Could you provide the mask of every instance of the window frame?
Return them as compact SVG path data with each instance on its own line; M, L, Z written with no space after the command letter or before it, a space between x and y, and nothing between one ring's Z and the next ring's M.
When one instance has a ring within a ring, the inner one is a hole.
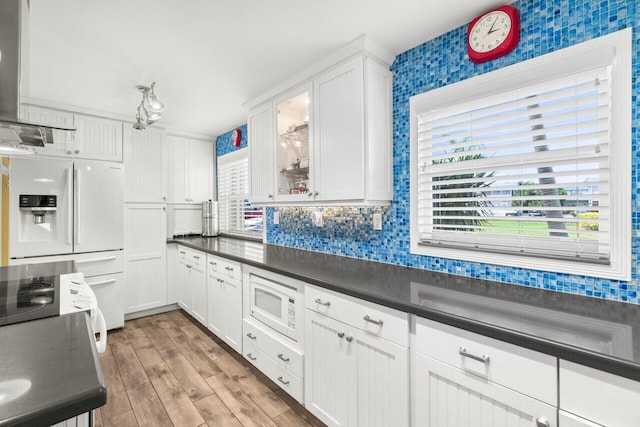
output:
M626 29L513 65L414 96L410 97L410 252L414 254L474 262L623 280L631 280L631 240L632 234L631 211L631 75L631 29ZM584 70L608 65L612 65L611 110L611 252L609 265L593 264L529 255L515 255L460 248L444 248L420 245L418 221L418 115L431 110L516 89L539 81L562 77Z
M221 165L228 163L232 163L246 160L247 166L247 179L249 179L249 150L247 147L216 157L218 175L221 171ZM258 207L255 209L260 209L262 213L263 230L259 232L230 230L222 230L222 222L220 222L220 234L229 236L238 237L256 240L263 240L266 232L265 211L263 207ZM219 187L221 180L219 175L218 176L216 188L218 197L219 209L222 209L222 203L220 203L221 192ZM249 200L250 193L247 191L245 200ZM222 218L222 213L219 211L219 217ZM250 185L247 182L247 187Z

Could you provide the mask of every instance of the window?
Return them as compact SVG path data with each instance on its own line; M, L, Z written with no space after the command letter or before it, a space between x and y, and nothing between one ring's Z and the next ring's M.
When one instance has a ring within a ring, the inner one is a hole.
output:
M411 169L411 233L413 253L613 278L628 279L630 275L630 155L630 31L618 33L413 97L411 101L412 138Z
M262 237L263 229L263 216L262 209L253 207L249 204L248 197L249 178L248 171L248 151L246 148L218 157L218 192L220 233L250 237Z

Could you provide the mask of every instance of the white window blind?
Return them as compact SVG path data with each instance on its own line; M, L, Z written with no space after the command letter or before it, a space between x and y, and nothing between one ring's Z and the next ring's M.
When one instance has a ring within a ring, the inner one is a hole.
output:
M248 152L244 149L218 158L218 181L219 223L221 233L251 236L262 236L262 210L251 206L248 201L249 185Z
M528 254L545 257L562 258L609 264L611 251L610 218L610 108L611 70L609 66L558 78L491 96L449 106L417 115L418 139L418 229L420 244L461 247L476 250Z

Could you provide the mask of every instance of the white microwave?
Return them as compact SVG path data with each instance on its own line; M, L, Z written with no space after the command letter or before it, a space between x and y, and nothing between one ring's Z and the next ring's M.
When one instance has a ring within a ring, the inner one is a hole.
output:
M293 287L272 281L250 274L250 315L267 326L297 342L299 333L298 321L296 315L299 312L302 301L298 299L298 290Z

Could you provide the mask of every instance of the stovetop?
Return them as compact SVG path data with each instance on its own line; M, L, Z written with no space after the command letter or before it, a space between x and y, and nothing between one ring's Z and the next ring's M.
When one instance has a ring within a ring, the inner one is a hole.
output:
M4 280L0 281L0 326L59 315L60 311L60 300L59 295L60 289L59 276L38 276L27 278L23 278Z

